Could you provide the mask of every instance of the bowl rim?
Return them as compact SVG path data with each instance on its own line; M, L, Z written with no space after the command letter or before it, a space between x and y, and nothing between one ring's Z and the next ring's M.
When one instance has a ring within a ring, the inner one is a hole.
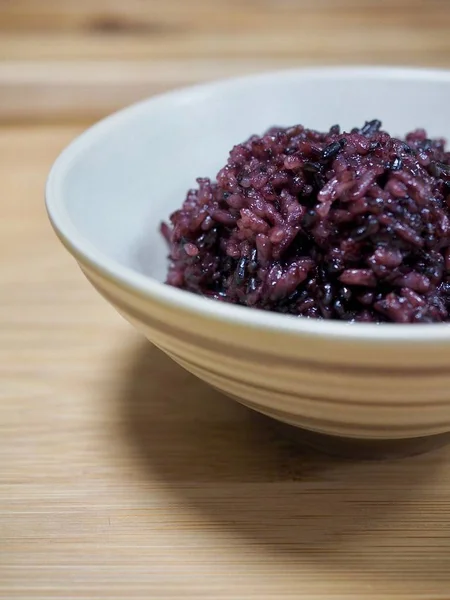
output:
M177 89L142 100L120 110L94 124L73 140L59 155L52 166L46 183L45 196L46 209L51 223L57 235L68 250L80 262L85 264L119 286L142 298L152 298L173 308L181 309L191 314L263 331L321 338L332 338L356 342L403 343L407 341L429 343L450 342L450 323L423 324L367 323L350 323L342 321L309 319L220 302L169 286L120 263L100 250L80 233L72 222L64 204L63 183L71 165L87 147L104 136L112 129L140 113L145 114L149 107L167 104L178 107L227 88L246 86L250 83L295 79L327 79L341 76L354 79L377 78L381 80L442 81L450 84L450 70L405 67L359 66L329 67L322 66L272 71L229 78Z

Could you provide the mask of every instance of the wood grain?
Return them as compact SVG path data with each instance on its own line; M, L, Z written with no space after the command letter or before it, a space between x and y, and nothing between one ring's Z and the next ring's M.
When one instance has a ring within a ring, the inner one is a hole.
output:
M50 231L43 205L43 188L47 170L60 149L80 130L72 126L45 127L0 127L0 383L0 597L5 599L134 599L307 600L379 600L389 598L413 600L448 600L450 585L450 448L407 460L361 463L320 457L290 442L272 424L217 394L176 366L131 330L93 291Z
M95 29L106 30L129 29L137 32L192 29L201 30L225 29L230 28L243 30L264 28L271 29L280 25L285 29L293 28L304 19L313 18L317 23L328 24L336 17L340 22L361 23L370 19L376 24L394 22L407 26L412 23L417 23L416 19L420 14L424 25L442 23L442 17L449 12L446 0L387 0L274 0L190 0L168 0L162 3L157 0L129 0L125 3L119 0L3 0L1 5L2 29L18 28L23 30L39 28L47 30L58 29ZM296 17L296 22L292 21L291 17Z
M274 425L225 399L182 371L131 330L90 287L50 230L42 203L45 177L56 154L81 128L71 125L13 125L12 121L91 121L139 98L181 85L269 68L313 64L369 63L450 66L450 8L447 0L126 0L0 0L0 121L9 126L0 127L0 542L0 597L8 600L150 598L228 600L338 600L363 599L448 600L450 587L450 448L402 461L378 463L345 462L316 455L289 441Z
M0 121L23 120L93 120L142 97L182 85L254 71L312 64L395 64L450 67L450 6L447 0L191 0L127 0L0 0ZM85 72L85 82L79 75Z

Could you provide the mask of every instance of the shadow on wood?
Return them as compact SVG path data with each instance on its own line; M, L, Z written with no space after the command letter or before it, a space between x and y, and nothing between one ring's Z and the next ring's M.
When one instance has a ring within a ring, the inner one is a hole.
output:
M446 479L448 475L449 448L412 458L392 461L371 462L342 460L317 454L283 436L273 422L229 400L184 371L147 342L136 349L127 378L118 396L125 425L124 438L142 464L144 477L158 478L173 494L175 501L188 504L215 526L237 535L252 544L253 551L282 555L287 562L317 561L331 568L351 563L352 569L383 574L389 577L412 576L431 582L437 571L450 573L450 543L445 516Z

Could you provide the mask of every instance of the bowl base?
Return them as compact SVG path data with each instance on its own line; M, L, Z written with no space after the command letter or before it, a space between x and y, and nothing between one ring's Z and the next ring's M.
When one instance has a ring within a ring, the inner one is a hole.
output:
M244 401L231 394L227 393L228 396L242 404L256 411L272 422L274 428L282 435L297 444L308 447L325 454L338 457L359 460L376 460L404 458L425 453L442 447L450 443L450 432L421 437L385 439L344 437L321 433L313 430L303 428L284 419L282 413L278 411L271 414L267 411L262 411L260 407L248 401Z
M287 436L294 443L308 446L322 453L343 458L367 460L378 460L409 457L427 452L441 447L450 443L450 432L426 437L399 439L357 439L341 437L314 432L280 422L275 422L275 426L281 435Z

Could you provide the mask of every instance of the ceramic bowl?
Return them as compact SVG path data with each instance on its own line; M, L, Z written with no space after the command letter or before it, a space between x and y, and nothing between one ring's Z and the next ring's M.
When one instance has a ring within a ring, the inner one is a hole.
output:
M299 122L323 130L338 122L345 129L374 118L382 119L384 128L398 136L421 125L433 136L450 136L450 73L441 71L376 68L304 69L265 74L199 86L152 98L109 117L76 139L58 158L49 176L46 195L48 213L56 233L96 289L139 331L182 366L232 398L271 417L311 432L306 438L317 444L347 440L345 448L358 441L400 444L402 440L415 442L409 447L420 449L443 440L450 429L450 325L353 324L297 318L212 301L165 285L167 247L159 232L159 223L182 204L186 191L198 176L215 176L234 144L275 124L285 126Z

